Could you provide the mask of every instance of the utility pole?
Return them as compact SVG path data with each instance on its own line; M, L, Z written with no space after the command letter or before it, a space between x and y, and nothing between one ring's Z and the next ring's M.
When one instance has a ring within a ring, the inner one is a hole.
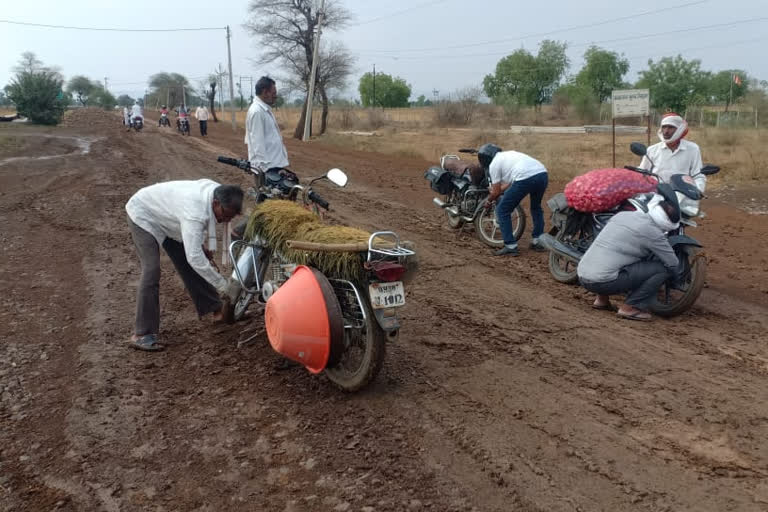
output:
M373 64L373 92L372 107L376 108L375 107L376 105L376 71L375 64Z
M183 84L182 85L182 106L186 107L186 101L185 88Z
M310 81L308 85L308 92L304 132L302 140L304 141L308 141L310 137L310 130L312 119L312 108L318 56L324 11L325 0L321 0L318 16L317 30L314 41L312 64L310 76Z
M104 88L108 93L108 77L104 77Z
M231 34L229 24L226 28L227 35L228 65L229 81L230 103L231 120L232 126L233 131L236 131L236 125L234 105L234 84L232 67L231 46L230 42Z

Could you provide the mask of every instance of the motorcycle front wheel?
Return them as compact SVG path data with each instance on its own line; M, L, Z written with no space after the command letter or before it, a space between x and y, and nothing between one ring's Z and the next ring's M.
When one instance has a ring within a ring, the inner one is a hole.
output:
M494 209L488 210L482 207L477 214L474 221L474 225L476 233L479 239L492 248L501 248L504 244L503 237ZM515 240L519 240L525 230L526 224L526 216L521 206L517 206L511 214L512 227Z
M661 287L657 295L650 305L650 311L655 314L664 317L673 317L681 314L691 308L698 298L704 286L706 277L707 263L706 259L703 254L692 251L687 255L690 263L690 271L684 283L679 288L672 288L666 283Z
M360 327L344 328L344 343L345 349L338 363L331 368L326 368L325 373L329 380L342 390L348 392L354 392L366 386L375 379L382 368L386 353L386 346L387 336L376 320L364 296L362 302L365 315ZM343 313L347 306L343 300L339 300ZM356 301L352 296L351 301Z

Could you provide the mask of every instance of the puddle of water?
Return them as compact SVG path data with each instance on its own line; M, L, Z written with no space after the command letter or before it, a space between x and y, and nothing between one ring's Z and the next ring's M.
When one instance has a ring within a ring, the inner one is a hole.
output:
M89 153L93 143L105 137L87 137L67 136L40 134L14 134L14 136L25 136L72 140L77 148L73 151L59 154L38 156L29 156L11 157L0 160L0 166L17 161L27 160L40 161L76 155L76 156L85 155Z

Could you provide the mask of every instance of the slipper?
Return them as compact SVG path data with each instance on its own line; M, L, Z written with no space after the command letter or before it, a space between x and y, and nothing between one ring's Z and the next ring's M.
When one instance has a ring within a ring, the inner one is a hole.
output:
M592 307L592 308L596 310L606 311L617 312L618 308L612 304L610 303L602 305L595 305L593 302Z
M647 322L652 320L651 316L643 316L645 313L641 311L637 311L637 312L629 314L617 312L617 316L623 319L630 320L639 321L643 321Z
M148 334L138 338L137 340L130 340L130 347L138 350L147 351L161 351L165 349L165 346L157 342L157 336L153 334Z

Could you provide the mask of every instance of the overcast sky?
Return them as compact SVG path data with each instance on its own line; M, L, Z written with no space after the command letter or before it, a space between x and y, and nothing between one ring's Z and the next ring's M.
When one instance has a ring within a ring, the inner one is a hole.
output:
M583 51L592 43L625 54L631 66L627 79L633 82L649 60L680 53L685 57L701 59L704 70L740 68L759 78L768 79L768 62L764 50L768 41L768 0L578 0L519 1L515 0L387 0L341 0L355 18L350 28L323 36L344 42L357 56L356 70L345 96L356 97L358 77L372 68L404 78L413 88L412 98L438 90L441 96L464 87L479 85L500 58L521 47L535 52L541 39L549 38L568 42L572 73L581 68ZM143 94L148 76L159 71L181 72L196 84L220 63L226 67L225 30L204 32L134 33L100 32L29 27L0 23L0 86L8 82L19 54L30 49L46 64L59 66L66 78L79 73L98 80L108 77L109 89L115 94ZM241 26L247 17L248 0L135 0L131 1L79 0L2 0L0 19L33 23L95 27L141 28L233 27L232 53L235 82L241 76L279 75L278 66L256 67L251 60L259 55L256 43ZM642 13L684 6L648 15Z

